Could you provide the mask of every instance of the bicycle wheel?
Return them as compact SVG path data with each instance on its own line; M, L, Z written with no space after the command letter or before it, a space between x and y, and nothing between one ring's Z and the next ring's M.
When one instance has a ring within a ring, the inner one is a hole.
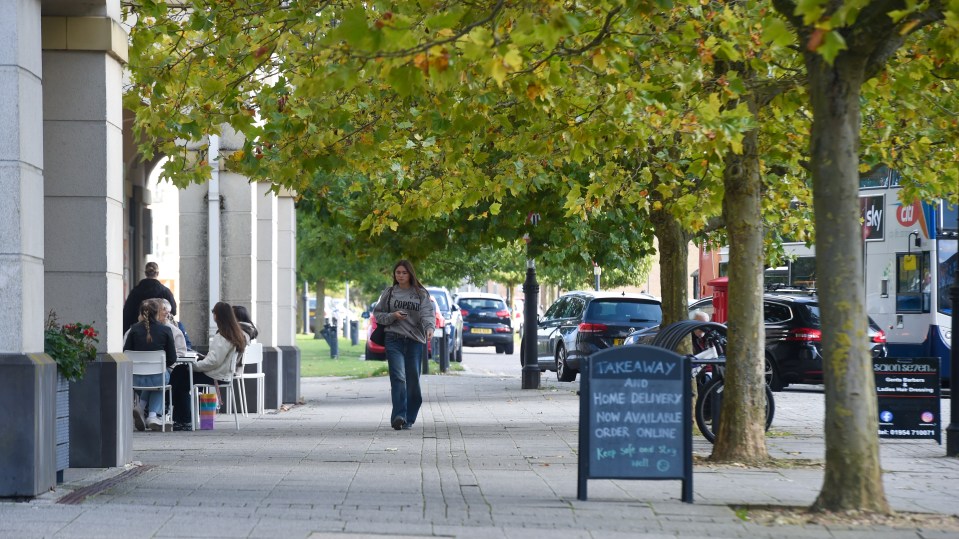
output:
M714 443L715 439L714 423L718 418L721 394L724 386L722 379L713 379L699 392L695 406L695 417L696 423L700 431L709 442Z
M723 379L719 378L711 381L698 395L695 408L695 417L696 423L702 434L709 442L714 443L717 429L724 383ZM769 430L775 414L775 406L773 394L768 385L764 385L766 396L766 414L765 431Z

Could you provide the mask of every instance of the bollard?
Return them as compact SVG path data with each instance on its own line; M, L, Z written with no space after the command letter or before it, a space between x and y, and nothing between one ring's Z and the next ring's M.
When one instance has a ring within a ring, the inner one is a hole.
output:
M348 338L350 337L349 332L349 321L348 319L344 319L343 323L343 327L342 329L344 338Z
M323 335L329 345L331 358L338 358L338 341L336 324L335 318L332 324L324 324Z
M350 321L350 334L351 344L354 346L358 345L359 339L359 321Z
M448 344L450 336L452 335L452 331L445 331L439 341L439 367L441 373L447 373L449 369L449 348ZM451 326L446 326L443 330L451 330Z

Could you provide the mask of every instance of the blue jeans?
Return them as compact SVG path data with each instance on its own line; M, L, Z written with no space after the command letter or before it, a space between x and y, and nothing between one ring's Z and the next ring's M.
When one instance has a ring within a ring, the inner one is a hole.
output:
M386 332L385 339L385 354L388 362L391 387L392 406L391 421L398 417L403 418L408 425L415 423L422 400L419 376L422 356L426 345L413 339Z
M160 391L139 390L138 392L141 403L146 403L146 412L154 414L158 416L162 416L162 395ZM170 374L169 369L162 375L158 374L154 375L133 375L133 385L142 386L154 386L163 385L169 382ZM163 380L161 383L161 376Z

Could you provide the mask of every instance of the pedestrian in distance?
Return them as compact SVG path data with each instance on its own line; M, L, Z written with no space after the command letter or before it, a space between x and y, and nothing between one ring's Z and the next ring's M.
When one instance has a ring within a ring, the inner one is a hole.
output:
M432 337L435 326L435 315L429 293L417 279L412 264L406 260L399 260L393 268L393 284L383 291L373 311L377 324L384 326L385 338L385 353L388 364L392 398L391 425L394 430L409 429L415 423L422 401L419 373L427 341Z
M133 384L139 386L156 386L165 385L170 378L170 370L176 361L177 355L173 332L159 319L160 305L159 300L149 299L142 302L140 306L140 322L131 327L124 341L124 350L137 351L164 351L167 369L163 374L153 375L133 375ZM147 428L156 431L162 430L162 422L159 417L163 414L161 392L156 390L140 390L138 394L138 402L134 403L133 415L135 428L139 431L143 431ZM145 410L150 415L144 417Z
M123 329L124 333L137 322L140 306L143 301L149 299L167 299L171 305L170 314L176 315L177 311L175 298L170 290L158 280L159 271L157 262L148 262L144 269L145 278L140 281L130 292L123 306Z
M193 384L216 385L220 382L230 382L236 365L236 356L245 350L247 338L238 324L232 308L227 302L217 302L212 310L214 321L218 328L216 333L210 340L208 353L194 364L182 365L175 369L171 378L174 408L173 409L174 431L190 430L192 389L189 378L189 368L193 369Z

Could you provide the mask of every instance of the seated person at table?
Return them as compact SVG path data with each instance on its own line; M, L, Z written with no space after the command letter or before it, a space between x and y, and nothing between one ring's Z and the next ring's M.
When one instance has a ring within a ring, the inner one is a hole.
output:
M176 360L177 355L172 331L158 320L158 302L152 299L141 302L139 322L133 325L126 336L123 349L134 351L155 351L160 350L165 352L167 369L162 375L133 375L133 385L156 386L165 384L169 379L169 370ZM162 396L160 391L140 390L138 403L134 404L133 415L135 428L141 432L147 428L156 431L162 430L162 423L158 416L162 413ZM149 415L145 420L143 414L146 403Z
M193 383L213 385L217 382L227 382L231 380L235 366L235 355L244 352L246 345L246 338L238 323L230 305L224 302L217 302L212 311L214 320L218 329L216 334L210 339L208 354L194 364L177 366L171 378L174 406L173 415L175 431L190 430L192 408L192 389L189 378L190 373L187 369L193 368Z
M168 300L160 298L153 301L159 302L158 320L162 322L166 327L170 328L173 335L177 356L181 357L186 356L188 349L184 334L177 325L170 313L171 305Z

